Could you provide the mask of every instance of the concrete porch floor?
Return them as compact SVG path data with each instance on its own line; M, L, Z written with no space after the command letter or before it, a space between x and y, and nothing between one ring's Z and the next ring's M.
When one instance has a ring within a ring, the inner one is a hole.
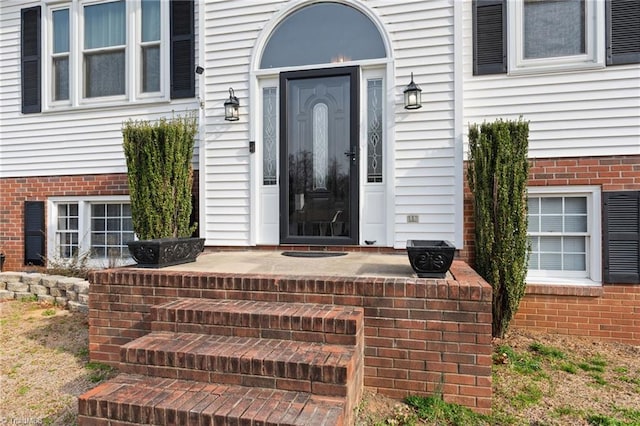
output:
M167 271L177 271L281 275L303 275L349 277L383 277L416 278L417 276L412 269L407 254L388 254L357 252L348 252L343 255L332 257L296 257L286 256L282 254L285 250L269 251L256 250L254 251L231 251L202 253L195 262L163 268ZM446 278L451 278L449 271Z

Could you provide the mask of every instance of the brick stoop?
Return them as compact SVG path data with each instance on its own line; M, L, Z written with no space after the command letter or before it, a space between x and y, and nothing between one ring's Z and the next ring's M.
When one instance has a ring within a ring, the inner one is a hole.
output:
M95 426L136 425L223 425L238 424L261 425L338 425L343 424L345 412L345 401L338 398L322 397L306 393L230 385L225 385L122 374L117 377L99 386L80 397L78 407L79 411L78 424Z
M362 392L364 337L362 308L330 305L275 302L199 299L180 299L151 308L151 333L121 346L120 375L79 397L79 425L188 424L201 425L262 424L295 425L349 425Z

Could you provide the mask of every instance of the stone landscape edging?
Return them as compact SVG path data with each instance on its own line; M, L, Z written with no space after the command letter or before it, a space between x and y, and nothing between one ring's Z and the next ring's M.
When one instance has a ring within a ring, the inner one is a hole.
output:
M0 301L29 299L35 296L39 302L47 302L59 306L67 308L69 311L76 312L88 313L89 282L81 278L70 277L37 273L21 272L4 272L0 274Z

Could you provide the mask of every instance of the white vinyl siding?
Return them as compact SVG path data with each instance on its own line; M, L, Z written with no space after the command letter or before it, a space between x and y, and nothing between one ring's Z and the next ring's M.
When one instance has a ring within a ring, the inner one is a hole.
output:
M462 241L456 241L457 222L462 222L462 212L456 194L462 192L462 179L458 173L454 130L454 0L420 1L410 3L370 0L362 3L376 15L390 38L394 81L385 82L386 96L393 108L389 116L395 121L387 127L392 133L384 137L393 147L390 158L383 161L392 168L385 175L388 192L387 205L394 205L388 245L404 249L407 239L448 239L462 246ZM258 102L259 91L250 99L250 78L252 54L261 47L256 45L262 30L294 2L233 0L199 3L204 16L205 45L201 54L206 60L206 93L207 99L205 140L201 154L201 187L204 191L201 203L204 213L201 217L207 245L233 245L242 246L251 244L251 180L256 178L256 185L262 182L262 176L251 176L253 156L248 152L249 141L257 136L251 134L250 102ZM403 107L402 91L409 82L413 71L415 83L423 88L423 108L407 112ZM223 102L231 86L240 100L240 121L232 123L223 120ZM407 223L407 215L417 215L420 223ZM366 129L361 125L361 138Z
M454 81L454 2L442 1L426 1L417 3L387 2L379 1L380 10L391 34L394 50L396 76L395 83L396 106L395 111L395 174L394 189L395 219L394 248L405 248L407 239L440 239L454 241L461 248L462 242L456 240L456 221L462 221L462 212L456 202L456 193L462 190L461 180L456 175L456 150L455 144ZM415 83L422 88L422 109L409 111L403 109L402 89L410 82L412 71ZM409 215L418 217L418 223L407 223Z
M640 122L638 118L640 102L640 64L609 66L601 69L528 75L512 75L500 74L481 76L472 76L472 2L463 2L464 58L464 123L480 123L498 118L515 119L521 116L530 123L529 158L536 158L640 154Z
M114 173L125 173L126 168L122 145L122 125L128 118L154 120L164 116L168 118L175 114L184 114L197 109L197 102L192 99L159 102L155 101L123 102L116 105L98 107L92 106L70 108L38 114L21 114L20 55L20 9L42 4L33 0L28 2L4 1L0 3L0 57L0 97L2 101L0 137L0 178L11 177L51 176ZM44 46L42 52L43 61L47 58ZM195 155L194 159L196 166L198 159Z
M219 1L198 3L199 11L203 16L205 42L200 54L205 59L206 79L204 91L211 102L207 103L205 113L207 117L200 156L201 219L200 228L207 245L249 245L251 212L250 203L250 177L249 124L247 116L249 83L249 64L257 36L276 8L278 1ZM231 86L240 102L240 121L232 122L224 121L224 100L228 97Z

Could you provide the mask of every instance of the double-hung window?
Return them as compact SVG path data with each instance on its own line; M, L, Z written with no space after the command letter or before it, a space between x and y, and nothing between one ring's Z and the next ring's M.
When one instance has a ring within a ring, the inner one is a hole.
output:
M473 32L473 75L506 73L516 74L579 70L640 62L640 28L637 24L637 17L640 12L640 2L625 0L472 0Z
M52 38L53 42L51 58L52 88L52 102L69 101L69 86L70 46L70 18L69 7L58 9L52 10Z
M46 0L44 5L21 9L21 61L22 113L32 113L65 108L101 106L135 102L153 102L195 97L195 11L194 0Z
M81 14L84 19L83 32L82 66L83 98L93 98L122 95L126 94L127 25L126 2L122 0L111 2L81 5Z
M509 27L508 47L509 55L509 73L527 72L533 70L537 72L544 71L576 69L588 67L604 67L604 2L581 0L520 0L507 3Z
M57 204L57 225L55 233L56 255L64 259L68 259L79 255L79 225L78 202L72 202L66 203L62 202Z
M530 247L528 282L552 282L594 284L601 281L600 220L600 193L597 187L531 187L528 193L528 232Z
M144 0L128 1L122 0L100 1L73 0L67 3L53 4L48 11L49 61L45 70L45 99L49 108L98 104L109 102L134 101L145 99L163 100L168 98L169 85L165 83L169 74L169 2L158 0Z
M141 80L141 93L147 93L160 92L161 88L161 42L162 38L160 22L162 22L161 17L161 5L159 1L155 0L142 0L141 7L141 35L139 51L140 56L141 70L140 76Z
M82 256L88 256L91 266L112 266L130 258L127 243L134 240L130 203L127 197L92 197L86 198L72 197L50 198L49 241L49 258L59 260L69 260Z

